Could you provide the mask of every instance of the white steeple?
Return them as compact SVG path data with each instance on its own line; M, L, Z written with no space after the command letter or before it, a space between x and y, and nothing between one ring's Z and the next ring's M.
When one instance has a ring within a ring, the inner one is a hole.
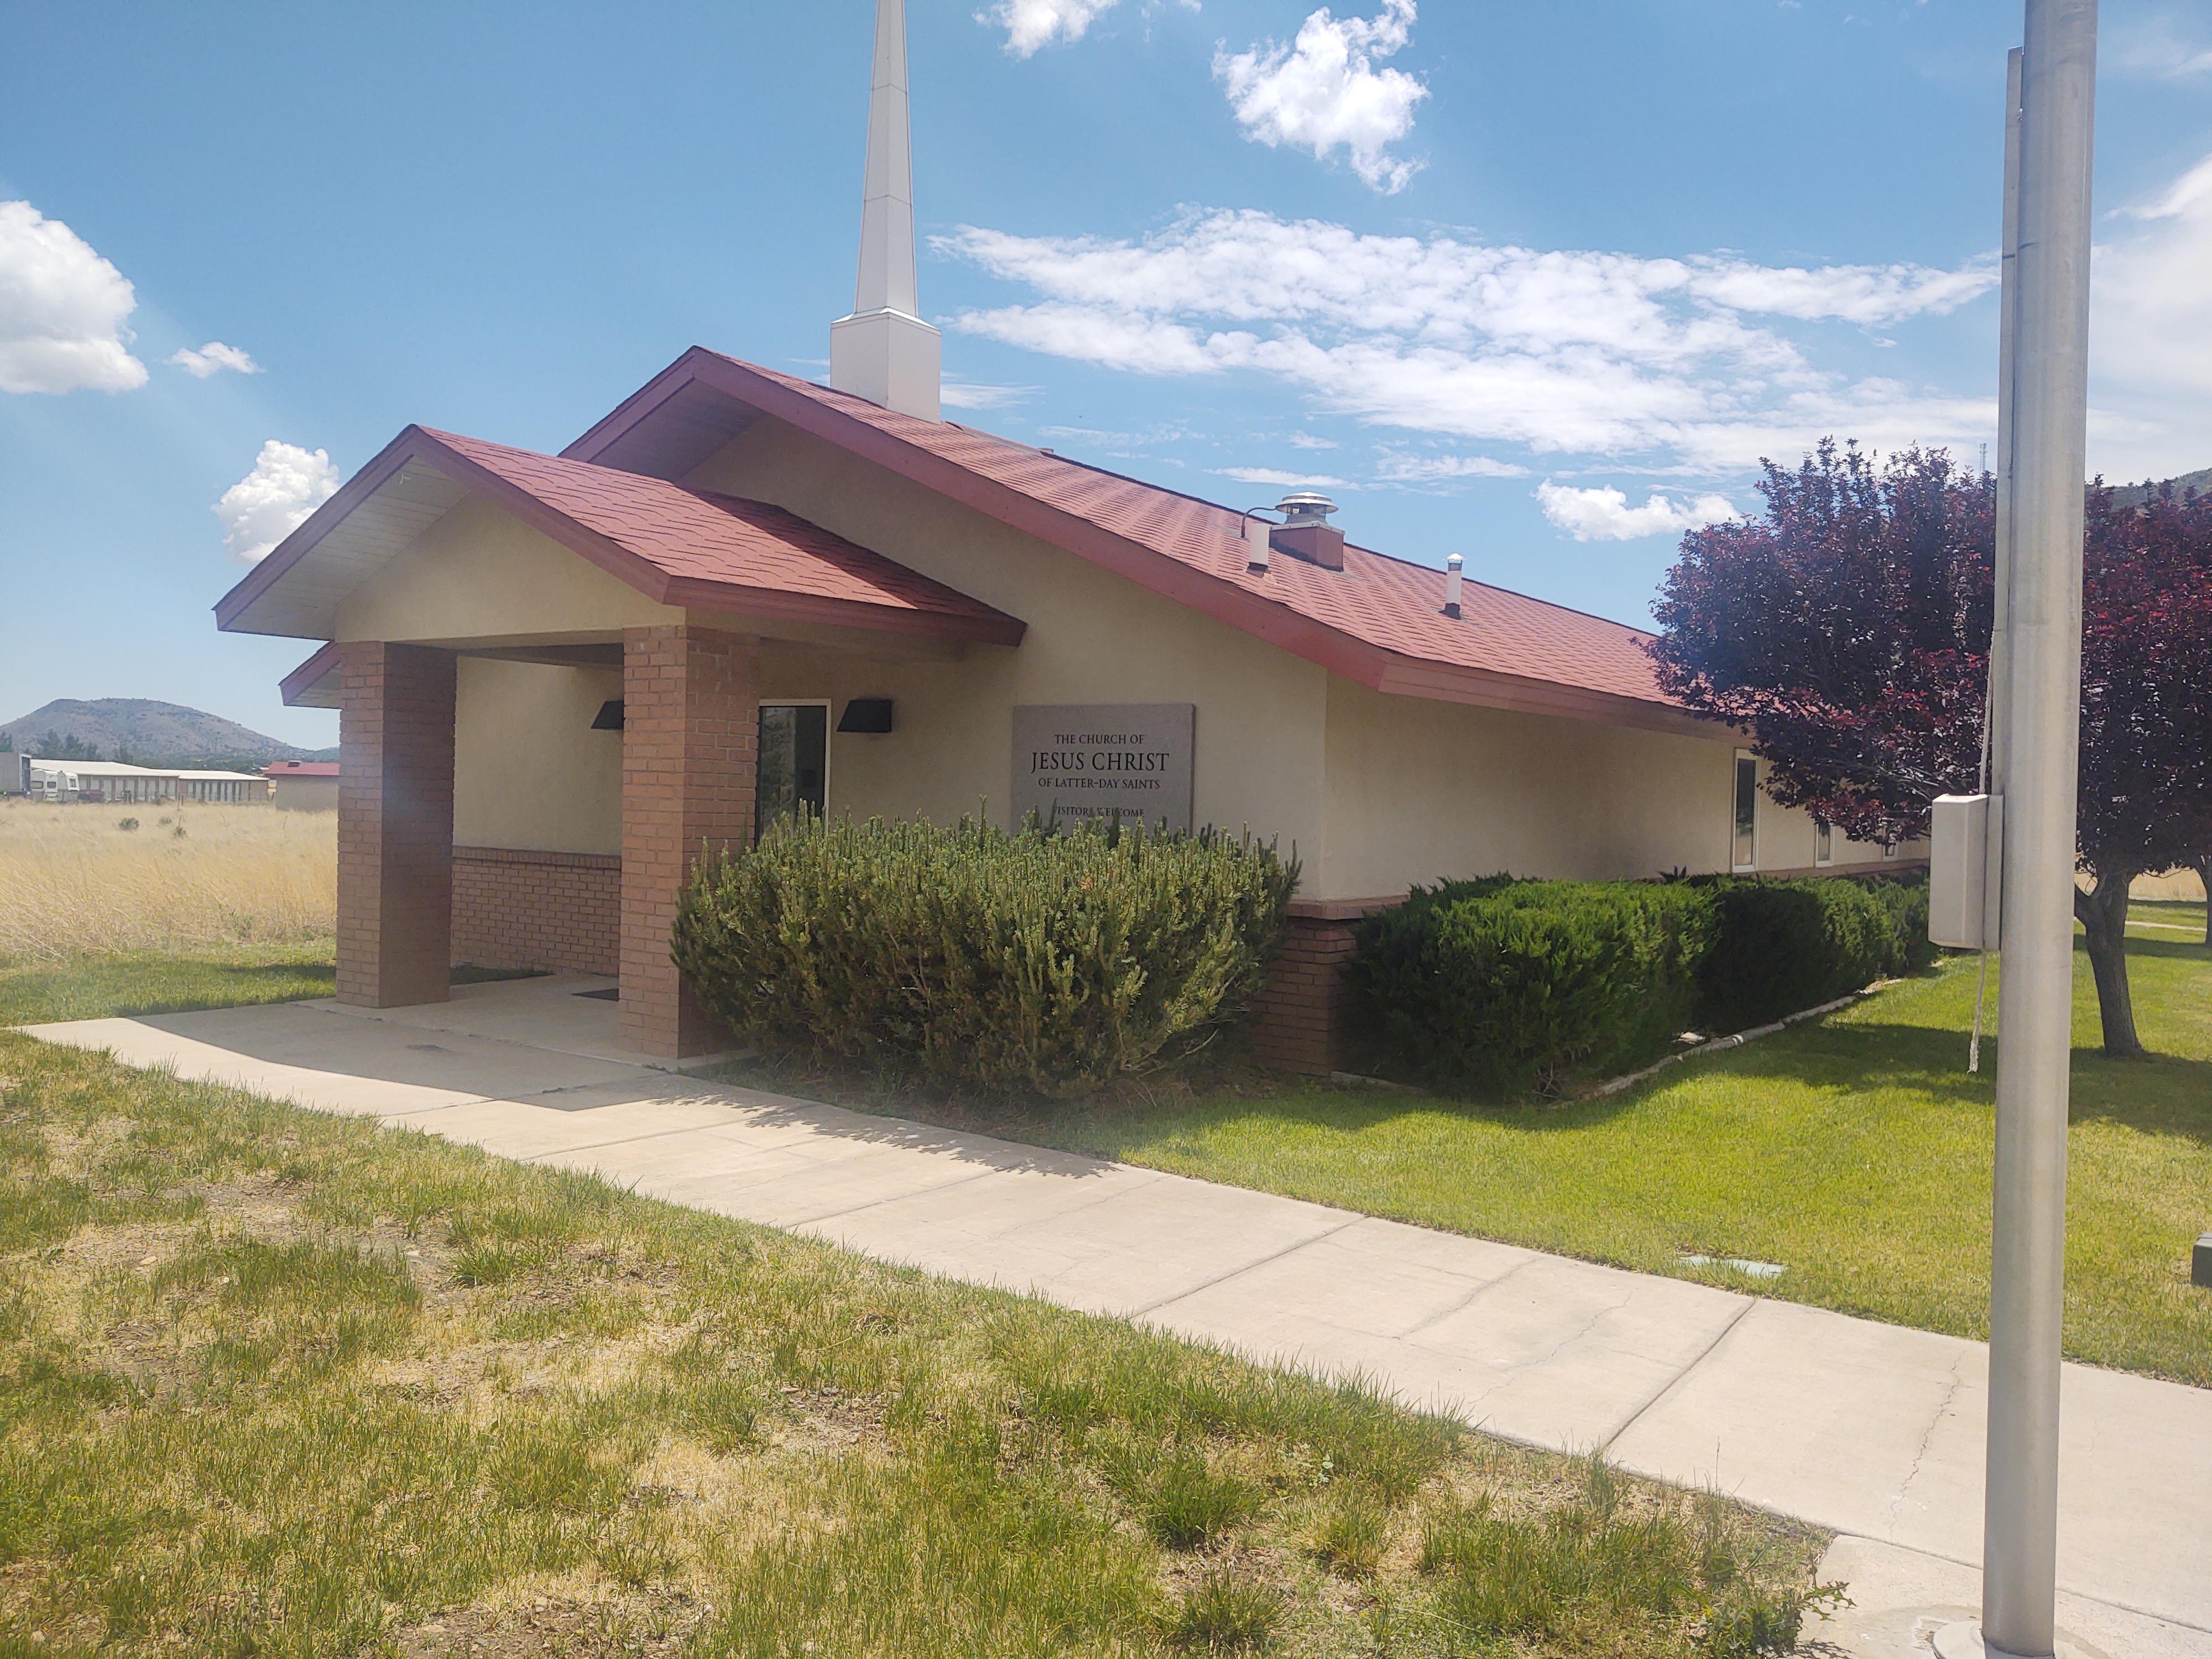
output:
M854 313L832 325L830 383L833 387L907 415L933 421L940 418L941 337L919 314L908 104L904 0L878 0L860 262Z

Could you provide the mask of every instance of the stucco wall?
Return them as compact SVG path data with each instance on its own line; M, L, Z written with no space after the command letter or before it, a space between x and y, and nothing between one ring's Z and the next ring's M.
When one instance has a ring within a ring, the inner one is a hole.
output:
M622 844L622 734L592 731L590 724L604 702L623 695L619 671L548 666L465 657L458 664L456 715L454 841L458 846L618 855Z
M1012 709L1023 704L1155 702L1196 704L1195 819L1277 838L1304 860L1306 898L1365 899L1402 892L1410 883L1492 872L1595 878L1729 867L1734 744L1376 694L774 421L758 422L684 482L771 501L1024 619L1030 629L1020 648L923 649L766 641L759 661L763 700L830 700L834 714L857 696L895 700L894 733L830 736L829 802L831 811L949 819L985 805L996 822L1011 818ZM459 687L455 837L459 845L610 854L621 849L620 738L587 730L601 702L621 695L620 674L463 658ZM614 639L621 628L684 620L488 502L465 501L354 593L339 610L339 637L444 642ZM1814 866L1814 826L1761 795L1758 866L1771 872ZM1881 864L1880 851L1837 840L1835 867ZM727 629L743 620L702 613L691 619Z
M635 589L487 501L471 497L455 506L410 546L351 592L336 612L337 639L453 643L511 638L543 641L617 637L623 627L671 624L684 620L681 611L651 601Z
M1583 879L1639 878L1678 867L1702 872L1729 869L1732 854L1734 744L1389 696L1332 678L1328 708L1328 819L1324 867L1309 874L1308 892L1324 898L1382 897L1403 892L1410 884L1508 871L1526 877ZM1781 807L1762 793L1758 805L1757 866L1765 871L1807 870L1815 866L1816 830L1806 814ZM1881 851L1837 837L1836 868L1881 863Z
M957 661L884 662L846 653L769 644L762 654L763 697L834 697L889 696L896 701L896 731L882 737L832 736L829 799L833 811L957 817L988 799L994 820L1010 817L1012 708L1020 704L1155 702L1198 705L1194 811L1197 821L1276 836L1312 858L1322 837L1322 734L1328 677L1322 670L787 428L763 420L705 464L685 482L769 501L1022 618L1030 629L1018 649L974 647Z

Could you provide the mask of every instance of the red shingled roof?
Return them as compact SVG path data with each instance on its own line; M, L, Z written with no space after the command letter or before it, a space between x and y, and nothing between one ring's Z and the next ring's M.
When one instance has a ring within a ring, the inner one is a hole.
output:
M537 528L667 605L730 609L957 640L1016 644L1025 629L1019 620L770 504L678 486L664 479L411 426L217 604L218 623L228 627L410 461L483 492Z
M662 403L700 382L909 477L1382 690L1690 730L1692 719L1661 691L1640 630L1491 586L1466 582L1460 620L1443 616L1442 572L1349 544L1340 572L1277 552L1264 574L1248 572L1239 512L960 425L913 418L787 374L695 348L563 453L585 459L605 453L649 422Z

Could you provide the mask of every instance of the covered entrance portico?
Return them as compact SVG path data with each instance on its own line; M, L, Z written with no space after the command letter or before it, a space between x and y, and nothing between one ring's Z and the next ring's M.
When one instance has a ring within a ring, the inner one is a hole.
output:
M285 682L288 701L340 711L337 1000L380 1009L445 1000L454 963L614 975L624 1048L641 1055L676 1059L727 1045L686 990L670 957L671 932L683 890L702 855L750 845L761 813L824 807L835 688L865 693L894 665L932 664L957 672L975 647L1018 644L1021 623L774 507L639 477L607 501L605 471L410 429L350 503L343 491L295 540L286 580L241 585L225 625L320 623L337 637ZM771 763L762 769L764 704Z

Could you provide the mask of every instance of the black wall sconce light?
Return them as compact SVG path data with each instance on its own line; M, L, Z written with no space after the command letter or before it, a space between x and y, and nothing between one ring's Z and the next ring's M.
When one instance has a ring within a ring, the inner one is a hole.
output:
M839 733L887 734L894 730L893 700L887 698L855 698L848 701L836 729Z

